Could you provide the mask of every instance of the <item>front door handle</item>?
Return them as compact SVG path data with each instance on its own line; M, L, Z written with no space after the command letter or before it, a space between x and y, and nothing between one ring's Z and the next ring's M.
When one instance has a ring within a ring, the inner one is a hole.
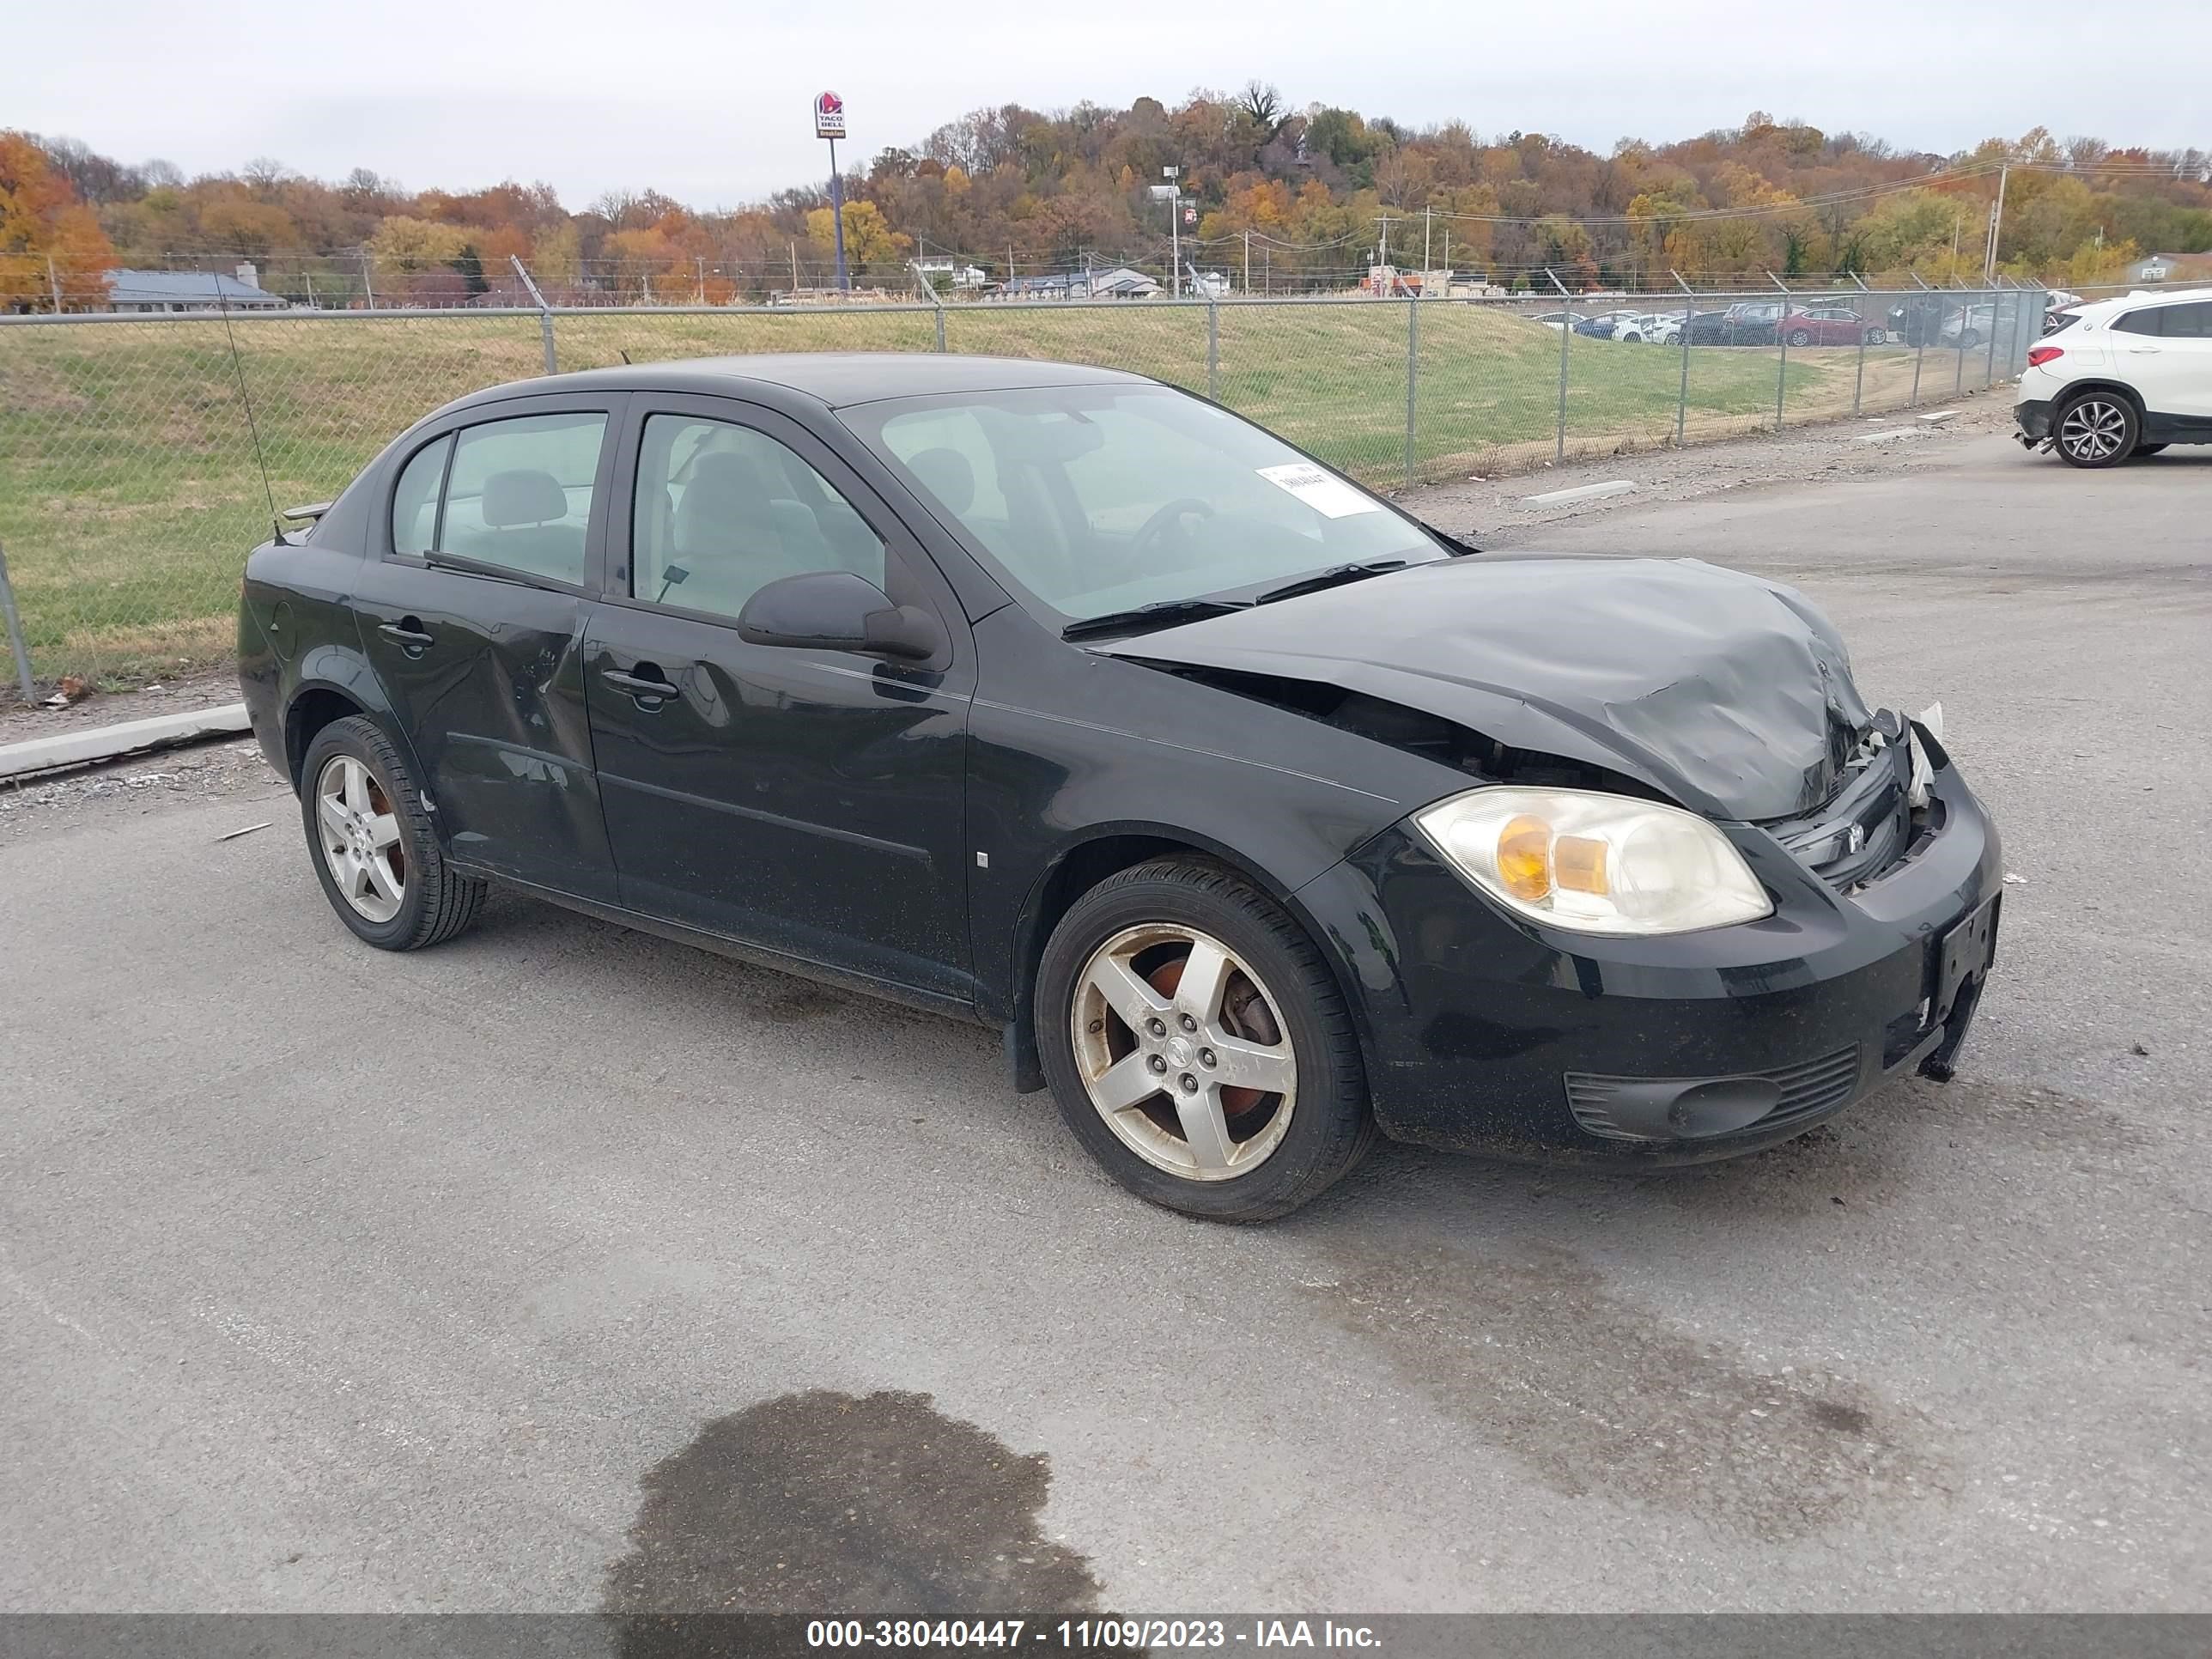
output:
M434 636L423 628L418 618L410 615L396 623L380 624L378 631L398 644L411 657L419 655L434 642Z
M637 675L617 670L604 670L601 676L604 681L625 693L643 704L648 702L654 704L678 697L681 694L676 686L657 678Z

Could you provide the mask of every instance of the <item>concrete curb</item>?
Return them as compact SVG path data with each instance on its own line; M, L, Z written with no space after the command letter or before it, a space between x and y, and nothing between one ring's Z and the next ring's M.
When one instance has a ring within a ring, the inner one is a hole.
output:
M1638 488L1632 481L1614 480L1562 489L1526 496L1523 501L1537 505L1554 505L1599 499L1632 493Z
M192 712L167 714L75 731L0 746L0 780L91 764L149 750L246 732L252 727L243 702Z

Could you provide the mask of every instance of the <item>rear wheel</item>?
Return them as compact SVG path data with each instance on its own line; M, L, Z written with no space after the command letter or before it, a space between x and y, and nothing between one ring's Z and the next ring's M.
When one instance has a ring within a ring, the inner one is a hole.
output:
M479 915L486 892L483 882L458 874L446 865L425 805L398 750L374 721L357 715L332 722L317 735L302 763L301 802L303 821L318 876L334 911L359 938L381 949L407 951L441 942L465 930Z
M1068 1127L1118 1182L1150 1201L1203 1218L1243 1223L1274 1218L1300 1206L1350 1170L1375 1134L1358 1049L1342 996L1318 951L1281 908L1230 869L1196 858L1156 860L1112 877L1077 902L1053 933L1040 968L1034 1014L1046 1073Z
M2140 427L2134 408L2117 395L2093 391L2069 400L2058 410L2054 427L2053 446L2062 459L2076 467L2092 469L2112 466L2136 451Z
M1794 347L1805 347L1812 343L1813 335L1808 331L1801 329L1790 331L1788 337L1788 343Z
M1866 331L1863 337L1865 343L1874 346L1880 346L1887 343L1887 335L1886 330L1877 328Z

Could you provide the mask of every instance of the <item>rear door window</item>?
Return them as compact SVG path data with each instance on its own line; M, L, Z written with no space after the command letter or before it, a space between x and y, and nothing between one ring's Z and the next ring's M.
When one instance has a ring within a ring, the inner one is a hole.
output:
M2212 339L2212 301L2200 301L2164 307L2162 320L2163 337L2203 340Z
M416 556L424 556L434 549L438 507L453 438L448 434L418 451L407 463L395 487L392 519L392 542L394 553Z
M608 418L605 413L533 415L465 428L455 437L432 550L570 586L584 582L586 535ZM395 500L395 549L400 551L400 525Z

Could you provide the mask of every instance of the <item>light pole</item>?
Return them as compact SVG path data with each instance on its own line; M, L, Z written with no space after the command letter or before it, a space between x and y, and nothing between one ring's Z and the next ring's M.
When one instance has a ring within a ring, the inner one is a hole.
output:
M1169 183L1151 187L1150 193L1154 199L1166 201L1170 205L1171 235L1171 296L1179 298L1181 292L1180 230L1182 204L1179 183L1180 167L1163 166L1162 175Z

